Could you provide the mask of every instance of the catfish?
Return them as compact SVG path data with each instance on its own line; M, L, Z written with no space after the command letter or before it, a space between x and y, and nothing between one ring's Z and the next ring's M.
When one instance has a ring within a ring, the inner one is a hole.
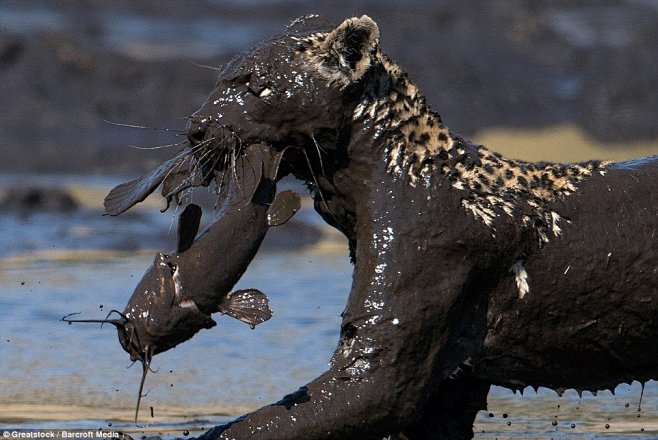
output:
M254 289L231 291L255 255L269 227L284 224L300 209L300 197L290 190L276 194L276 175L283 152L277 152L256 143L245 148L242 166L233 170L233 177L220 219L213 223L195 239L201 219L201 208L193 204L188 205L179 217L178 245L176 251L170 254L158 253L129 300L123 312L113 311L121 316L117 319L93 320L62 318L66 322L94 322L109 323L117 326L119 341L132 361L140 361L143 370L135 415L136 422L145 379L153 356L168 350L189 339L202 329L208 329L217 325L210 315L218 311L254 326L272 317L266 294Z

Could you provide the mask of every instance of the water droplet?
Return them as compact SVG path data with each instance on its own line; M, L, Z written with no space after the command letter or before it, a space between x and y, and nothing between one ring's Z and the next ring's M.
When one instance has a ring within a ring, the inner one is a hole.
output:
M99 307L101 309L103 309L104 305L102 304L100 304Z
M184 436L188 436L189 435L189 431L188 430L184 430L183 433Z
M557 426L558 422L555 420L552 421L552 426Z
M605 424L605 429L609 429L610 427L610 425L609 424Z
M625 406L627 409L630 405L627 401L624 406Z
M639 419L641 416L641 414L638 413L637 416Z
M109 421L107 425L109 426L107 427L109 427L113 426L112 425L111 421L110 423Z
M511 426L511 421L508 421L507 424L507 426Z
M490 418L493 418L494 417L494 413L490 412L489 415Z
M573 430L576 426L575 423L573 423L570 425Z
M505 412L503 415L503 418L507 418L508 416L507 412L506 414Z

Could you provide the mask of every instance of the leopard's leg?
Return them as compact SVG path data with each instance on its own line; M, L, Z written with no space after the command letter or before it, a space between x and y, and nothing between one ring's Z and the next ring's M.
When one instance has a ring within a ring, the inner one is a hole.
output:
M432 396L420 416L403 435L410 440L468 440L473 438L473 424L478 411L487 409L487 400L490 384L466 373L454 378L450 378L442 382Z
M474 350L479 340L472 335L474 327L484 327L473 292L465 288L469 270L461 265L449 270L446 264L441 280L430 285L419 285L420 276L408 279L395 273L395 281L386 292L370 282L371 277L360 277L359 269L372 272L372 267L358 268L342 326L341 342L333 357L331 368L309 384L275 404L266 406L227 425L215 428L201 436L202 440L227 439L378 439L408 431L412 434L414 422L429 423L430 409L444 410L456 396L444 396L440 393L459 391L457 385L441 385ZM472 409L467 408L467 413L459 417L457 424L446 424L442 428L446 434L452 429L464 438L472 421ZM364 305L381 304L376 314L368 313ZM428 295L428 289L440 293ZM419 428L418 435L427 431ZM478 385L476 391L484 390Z

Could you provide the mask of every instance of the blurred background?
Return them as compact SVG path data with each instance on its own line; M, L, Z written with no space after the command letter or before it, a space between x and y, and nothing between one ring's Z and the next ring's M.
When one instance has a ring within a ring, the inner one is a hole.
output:
M369 14L381 25L383 49L407 70L452 130L482 142L493 138L499 150L508 144L525 146L518 154L551 156L565 144L597 143L601 146L596 155L618 157L617 151L645 145L643 152L656 152L658 103L658 0L593 0L341 1L296 1L146 0L142 1L4 0L0 4L0 115L0 144L3 148L0 170L122 173L140 171L168 156L170 151L143 153L127 145L151 146L171 142L171 136L157 130L131 130L103 122L109 121L182 131L186 117L199 107L212 88L217 73L198 65L217 66L264 38L281 31L294 17L315 12L336 23L351 15ZM516 136L549 140L532 146L525 141L515 144Z
M111 187L156 166L175 153L188 116L200 107L215 83L217 67L237 53L280 31L295 17L314 12L336 23L349 16L368 14L380 24L382 49L403 66L452 130L509 156L532 160L576 161L596 158L617 160L658 153L658 0L456 0L430 1L152 0L1 0L0 9L0 325L0 427L68 426L137 428L130 424L140 370L123 368L129 363L111 328L65 326L58 320L64 314L81 311L85 317L101 317L114 308L121 310L156 251L174 248L176 209L160 214L163 203L156 197L117 218L102 217L102 199ZM150 395L143 400L143 414L155 407L150 429L159 432L201 429L279 398L324 371L338 339L339 318L352 279L344 240L320 221L307 202L290 226L274 229L240 285L260 288L269 294L276 317L253 331L222 316L218 327L159 357L161 372L146 379ZM627 438L632 435L658 435L657 386L649 382L640 408L640 383L620 385L616 393L557 396L549 390L515 395L504 389L492 390L490 411L481 413L476 425L479 438ZM212 221L214 195L199 190L191 197L205 206L204 223Z

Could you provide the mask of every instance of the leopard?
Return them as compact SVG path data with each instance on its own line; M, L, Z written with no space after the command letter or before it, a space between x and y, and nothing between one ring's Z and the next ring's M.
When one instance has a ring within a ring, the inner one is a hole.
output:
M254 144L285 152L276 179L291 175L307 184L317 214L347 237L353 268L352 285L342 317L339 339L327 371L282 399L204 433L199 439L472 439L474 418L487 406L487 395L492 384L515 390L543 386L557 391L613 389L618 383L658 379L658 262L658 155L619 162L593 160L579 163L531 162L509 158L452 132L405 72L382 51L378 24L365 14L333 25L312 14L292 21L284 31L232 59L220 69L216 85L201 108L190 117L186 131L200 174L191 179L221 182L227 165Z

